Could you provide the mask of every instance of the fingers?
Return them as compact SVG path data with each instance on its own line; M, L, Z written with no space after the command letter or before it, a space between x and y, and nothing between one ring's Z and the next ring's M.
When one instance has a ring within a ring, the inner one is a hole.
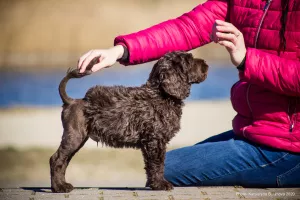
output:
M216 20L215 23L214 27L216 30L216 32L229 33L233 34L237 37L238 37L242 34L241 33L235 26L230 23L219 20Z
M220 20L217 20L215 21L216 25L226 26L230 27L228 26L233 26L234 27L231 23Z
M81 69L82 64L83 62L86 58L88 56L92 53L92 50L88 52L82 56L80 58L78 62L77 68L80 69Z
M228 33L235 35L237 37L239 37L241 34L239 30L234 27L235 28L231 27L217 26L216 27L217 32Z
M225 47L229 53L231 58L232 63L236 66L238 66L246 55L246 48L244 39L242 34L233 24L219 20L217 20L216 19L214 28L215 30L214 34L217 39L217 43Z
M223 41L224 40L232 42L235 46L237 43L238 37L237 39L236 35L229 33L216 32L216 36L218 37L219 41Z
M82 63L80 67L80 73L83 73L86 69L86 68L92 60L96 57L100 55L100 52L97 52L93 51L89 53L85 58Z
M223 40L224 41L219 41L218 43L223 46L227 48L227 50L231 52L235 51L236 47L233 43L229 41Z

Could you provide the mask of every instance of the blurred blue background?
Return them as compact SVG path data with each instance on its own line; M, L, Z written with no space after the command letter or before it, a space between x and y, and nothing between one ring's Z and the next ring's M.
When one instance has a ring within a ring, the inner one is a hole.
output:
M1 73L0 78L0 107L23 106L60 106L62 103L58 91L58 86L65 73L61 71L58 72L54 71L46 73L38 73L20 72L16 73L10 71ZM67 92L71 97L78 98L82 98L90 87L97 85L105 85L110 86L115 85L138 86L146 82L152 66L130 67L124 67L121 69L115 70L111 68L105 69L90 76L80 79L74 79L69 82L67 86ZM237 71L232 67L221 67L213 63L209 70L209 74L207 80L201 84L193 85L192 88L191 94L187 101L193 100L224 99L228 99L230 94L229 90L231 86L237 79Z

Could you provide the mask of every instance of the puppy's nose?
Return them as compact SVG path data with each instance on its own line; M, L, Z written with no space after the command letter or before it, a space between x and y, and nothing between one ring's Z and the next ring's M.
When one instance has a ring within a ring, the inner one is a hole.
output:
M201 68L202 73L204 73L208 72L209 67L204 61L204 63Z

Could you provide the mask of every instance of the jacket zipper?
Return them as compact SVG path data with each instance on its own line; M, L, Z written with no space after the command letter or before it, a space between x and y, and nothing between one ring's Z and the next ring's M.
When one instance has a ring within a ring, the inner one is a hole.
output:
M296 118L298 117L294 115L297 115L297 109L298 99L296 99L295 103L294 101L295 105L291 104L291 100L289 100L288 109L288 119L290 123L289 128L289 132L292 132L294 128L296 121L295 123L295 118ZM291 113L291 107L292 105L292 109L293 109Z
M287 112L289 124L289 132L292 132L294 125L292 121L292 115L290 113L290 102L289 100L288 108L288 112Z
M258 38L262 24L267 13L270 5L272 1L273 0L267 0L266 5L265 3L264 10L263 8L264 13L259 24L259 27L258 27L256 35L255 40L254 48L257 48L257 44Z
M245 126L242 131L243 136L246 138L245 131L248 127L249 126Z
M268 8L272 0L267 0L266 4L265 5L263 10L266 11Z

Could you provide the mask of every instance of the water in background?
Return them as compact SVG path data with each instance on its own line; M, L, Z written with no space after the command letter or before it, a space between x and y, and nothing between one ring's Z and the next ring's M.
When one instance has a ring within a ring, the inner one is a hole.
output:
M62 103L58 93L58 86L65 73L61 71L59 72L53 72L34 74L35 73L17 72L1 72L0 77L0 107L21 106L60 106ZM110 86L115 85L134 86L138 86L146 82L147 79L151 70L150 64L142 66L131 66L119 68L113 68L105 69L90 76L80 79L74 79L70 81L67 86L67 91L68 95L74 98L82 98L89 88L95 85L105 85ZM193 85L190 97L186 100L228 99L229 99L230 91L231 86L238 80L237 70L233 66L221 67L216 64L212 65L210 65L209 74L205 82Z

